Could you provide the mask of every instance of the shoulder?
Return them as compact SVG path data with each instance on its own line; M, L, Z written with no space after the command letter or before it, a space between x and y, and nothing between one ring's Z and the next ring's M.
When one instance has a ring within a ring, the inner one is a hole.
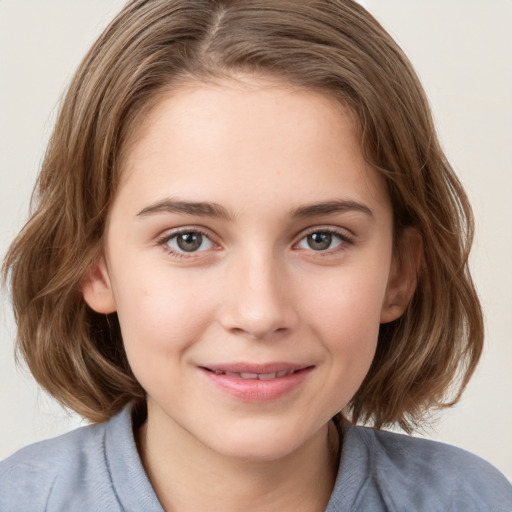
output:
M358 439L368 455L370 473L374 482L397 506L396 510L413 510L492 511L512 511L512 486L500 472L486 461L462 449L442 443L420 438L362 427L352 427L352 436ZM400 502L408 504L405 508L400 508Z
M20 450L0 463L0 510L9 511L70 510L76 510L75 505L84 496L83 506L91 496L109 501L107 488L109 479L105 455L104 442L107 424L98 424L80 428L56 438L36 443ZM116 506L108 510L118 510Z

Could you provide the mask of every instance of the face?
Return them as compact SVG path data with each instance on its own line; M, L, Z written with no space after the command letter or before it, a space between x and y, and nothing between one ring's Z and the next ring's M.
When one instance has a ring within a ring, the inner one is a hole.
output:
M379 324L395 319L404 310L399 300L403 274L392 257L392 211L384 180L364 162L350 113L332 99L316 92L295 90L286 85L245 81L216 85L194 84L174 91L162 99L141 125L124 159L122 181L108 218L104 259L93 269L82 291L91 308L104 313L117 311L126 351L133 373L148 394L148 423L226 456L272 460L300 449L323 430L328 422L354 395L369 369L376 347Z

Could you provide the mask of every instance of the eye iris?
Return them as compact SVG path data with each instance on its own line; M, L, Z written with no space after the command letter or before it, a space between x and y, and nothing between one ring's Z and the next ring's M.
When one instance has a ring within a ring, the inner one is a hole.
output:
M188 233L182 233L177 236L177 244L180 249L186 252L193 252L197 250L201 247L203 239L201 233L195 233L192 232Z
M307 240L310 247L314 250L324 250L329 248L331 244L332 240L332 235L329 233L315 233L308 235Z

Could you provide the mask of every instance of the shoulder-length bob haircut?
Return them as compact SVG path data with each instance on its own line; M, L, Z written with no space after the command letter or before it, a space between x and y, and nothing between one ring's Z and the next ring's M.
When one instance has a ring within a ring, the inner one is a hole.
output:
M432 407L447 407L457 401L473 371L482 351L483 325L480 305L467 267L473 231L472 213L465 194L444 155L437 139L426 96L407 58L381 25L354 0L131 0L105 30L82 61L65 95L34 192L31 217L8 251L3 265L4 279L10 283L18 328L17 347L38 382L54 397L95 423L106 420L130 402L143 403L145 394L128 367L116 315L98 315L88 308L81 294L81 281L102 252L105 220L119 181L121 153L142 117L166 91L192 81L207 83L247 73L273 79L333 96L350 109L355 118L365 159L385 176L393 207L394 219L395 257L409 257L400 243L401 231L411 226L422 236L423 258L416 292L401 319L381 326L376 356L367 377L343 412L353 420L380 426L396 424L410 431Z

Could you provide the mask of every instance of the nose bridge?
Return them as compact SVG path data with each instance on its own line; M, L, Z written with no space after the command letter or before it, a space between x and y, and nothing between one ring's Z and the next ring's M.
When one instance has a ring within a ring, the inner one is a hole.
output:
M223 306L221 316L221 322L225 328L233 332L243 333L254 338L263 338L274 332L283 332L292 328L295 324L296 316L291 298L290 280L283 263L271 248L258 248L252 247L240 252L235 259L229 266L227 281L226 300Z

